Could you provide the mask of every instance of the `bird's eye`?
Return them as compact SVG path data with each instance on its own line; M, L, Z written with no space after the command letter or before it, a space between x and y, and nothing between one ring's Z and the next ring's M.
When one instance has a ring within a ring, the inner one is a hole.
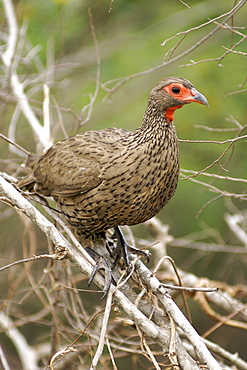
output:
M176 94L180 93L180 88L176 86L175 86L173 87L172 88L172 92Z

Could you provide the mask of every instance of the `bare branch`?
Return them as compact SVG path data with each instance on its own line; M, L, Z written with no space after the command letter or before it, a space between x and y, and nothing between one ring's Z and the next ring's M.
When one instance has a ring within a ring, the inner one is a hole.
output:
M58 363L65 355L72 352L76 352L77 350L75 348L71 347L66 347L62 349L54 354L50 361L50 369L53 370L54 370L54 365Z
M190 143L207 143L220 144L218 145L229 143L233 143L239 140L246 139L247 137L247 135L243 135L232 139L228 139L223 141L204 140L193 140L185 139L187 140L181 139L179 139L179 142Z
M182 314L166 291L160 284L156 278L152 277L150 279L150 284L152 288L154 293L162 304L164 305L165 309L171 316L177 325L181 328L188 339L193 345L196 350L198 355L201 359L207 365L209 369L221 369L219 365L216 361L211 355L208 351L203 342L202 342L200 337L190 324L185 317L182 317ZM143 267L140 272L139 269L139 273L143 274ZM144 273L144 280L146 276Z
M7 0L3 0L3 2L5 9L6 18L8 23L9 31L7 46L6 51L2 54L2 58L4 63L7 67L10 67L13 61L18 37L18 27L16 19L13 5L11 1Z
M228 197L232 197L238 199L247 200L247 193L240 193L240 194L232 192L229 192L225 190L222 190L214 186L204 182L194 179L195 175L191 175L183 178L181 180L189 179L191 181L198 184L202 185L207 188L212 192L221 194L223 196ZM201 174L201 170L200 172L197 174Z
M213 62L217 61L218 62L218 66L223 66L221 63L224 58L230 53L234 52L234 49L242 43L247 37L247 36L244 35L241 40L240 40L230 49L222 47L227 50L226 51L225 53L218 57L213 58L209 58L198 61L195 61L191 60L191 63L183 64L185 65L180 65L180 67L194 66L195 65L207 62ZM246 55L246 53L242 53L240 54ZM239 52L235 52L238 53L239 55Z
M36 256L28 258L27 258L17 261L11 263L7 265L0 268L0 272L13 266L15 266L15 265L29 262L42 259L59 259L58 255L56 254L52 255L46 254L42 255Z
M231 181L236 182L240 182L247 183L247 179L239 178L235 178L228 176L223 176L216 174L209 173L197 171L182 169L179 170L183 173L189 173L196 176L200 175L204 176L218 179L223 180Z
M220 16L217 17L199 25L200 26L193 27L188 30L180 32L173 36L165 40L161 45L164 46L167 42L172 40L177 37L181 35L186 35L191 32L207 26L212 23L216 23L216 21L227 16L231 16L227 18L227 20L232 17L232 14L234 14L236 10L236 8L239 9L239 5L241 5L241 7L244 5L245 1L246 0L242 1L241 1L233 7L230 11L220 15ZM218 23L216 24L221 27L222 25ZM225 21L224 24L226 21L225 19ZM242 2L243 4L241 4Z
M107 298L104 315L103 316L102 325L99 342L97 350L93 358L90 370L95 370L102 354L106 337L108 323L111 310L113 293L111 290L107 296Z
M81 270L89 276L92 272L92 268L81 256L82 250L79 251L70 244L46 218L42 215L25 199L7 181L0 177L0 188L3 194L10 199L12 203L16 205L19 209L32 219L33 222L39 226L54 243L57 247L64 248L70 255L70 257ZM209 370L221 369L201 341L198 335L191 326L176 305L170 298L159 282L145 266L140 261L136 261L136 265L140 275L147 285L148 283L160 301L169 312L174 321L181 327L192 343L203 363L207 363ZM166 340L162 329L157 326L151 321L130 302L123 293L118 290L112 285L110 289L110 294L114 294L114 300L121 309L133 320L140 330L144 332L164 348ZM94 281L101 287L105 286L101 276L97 274Z
M244 229L240 227L239 223L243 222L246 220L247 216L242 215L244 214L240 214L230 215L229 213L225 215L225 219L227 222L229 226L241 243L243 243L247 249L247 234L244 230Z
M22 366L23 370L30 370L37 369L39 368L38 364L38 360L36 351L31 347L28 344L25 338L21 333L15 326L10 318L5 315L4 312L0 312L0 326L3 328L10 339L12 343L15 347L18 353Z
M135 228L123 227L129 244L140 249L150 248L154 267L151 272L137 257L131 256L130 272L123 271L121 261L111 271L113 278L107 299L92 301L97 302L88 309L88 298L92 293L101 295L105 284L105 271L94 270L95 262L84 249L91 242L96 252L101 252L110 267L114 263L110 253L106 253L105 243L97 236L80 244L68 225L61 219L62 213L54 208L52 199L46 201L36 194L18 191L16 178L0 172L0 191L1 221L6 222L17 211L24 226L18 241L23 248L8 246L11 253L2 254L2 275L8 279L2 289L7 290L3 308L11 318L11 326L18 332L27 325L43 325L46 331L42 337L29 338L26 349L34 352L33 361L35 365L46 364L46 368L62 369L78 364L81 368L112 367L117 370L117 357L134 356L137 367L142 356L157 370L167 366L177 369L189 370L231 368L247 369L246 361L199 336L173 299L186 310L187 300L193 300L193 305L217 322L208 325L205 337L224 326L233 326L245 331L247 322L246 304L241 302L241 298L246 296L246 284L237 284L244 275L244 271L237 271L240 277L235 285L211 280L188 273L186 268L205 256L212 259L220 251L228 264L233 263L236 254L243 259L247 244L245 221L246 179L222 167L221 159L227 160L231 149L231 162L239 155L240 146L247 140L246 127L228 113L230 118L221 117L230 123L228 128L216 128L205 126L198 126L210 132L233 132L236 137L223 140L179 140L183 143L207 144L212 149L219 149L208 144L226 145L214 161L200 171L181 169L181 180L188 179L216 194L202 206L200 211L218 199L223 199L223 205L227 210L225 221L228 228L227 233L212 227L174 239L169 233L169 227L156 218L145 223L154 240L134 237ZM246 40L244 29L241 24L243 12L237 13L246 4L247 0L239 0L225 13L204 22L205 16L198 4L200 18L195 28L191 17L185 18L190 22L185 29L164 41L165 47L169 41L177 39L165 55L164 62L153 68L100 84L101 69L106 65L100 61L114 51L119 38L99 43L95 32L100 32L100 23L94 24L92 15L95 10L88 10L89 24L94 45L74 55L70 55L55 68L56 62L53 43L47 45L46 68L38 54L40 47L31 45L27 38L27 26L18 27L11 0L3 0L7 23L6 32L0 32L3 43L2 49L3 73L1 98L11 113L10 124L4 126L8 133L9 150L16 155L3 157L0 162L10 174L19 175L21 157L31 154L17 144L22 137L18 130L23 114L34 133L38 152L51 145L51 135L60 127L67 138L64 113L72 114L78 128L90 120L101 86L106 92L106 96L117 90L122 84L132 79L172 65L177 65L177 61L188 57L191 53L202 49L202 60L191 64L213 61L220 63L227 56L238 59L246 56L245 50L239 50ZM70 109L60 107L59 97L55 96L51 105L49 89L65 88L70 91L67 77L62 83L56 80L62 72L66 77L76 73L75 69L83 65L96 62L95 87L86 104L78 115ZM196 253L187 253L188 259L182 263L186 271L179 270L169 255L170 246L174 247L195 249ZM210 40L221 50L215 36L220 29L222 37L228 37L227 45L216 58L208 53L209 59L204 59L207 46L205 41ZM10 350L0 347L0 360L7 370ZM86 283L92 272L97 271L93 282L100 288L87 289ZM240 94L245 91L246 77L242 78L237 90L226 95ZM54 107L57 124L51 132L52 120L51 111ZM115 244L110 231L105 234L110 247ZM208 173L213 165L221 166L219 173ZM7 229L2 231L12 242L12 234ZM37 308L28 304L30 297L34 303L38 298ZM109 12L114 7L114 0L110 0ZM237 209L238 202L231 197L241 201L241 211ZM27 304L26 312L21 311L22 304ZM2 326L2 331L8 335L7 326ZM79 63L70 61L79 55ZM47 216L51 222L37 210L36 206ZM40 270L34 261L40 260ZM219 268L214 275L223 274ZM25 369L21 355L17 355ZM42 93L44 97L42 102L38 100ZM39 122L39 116L43 118L44 124ZM189 7L184 1L180 0L183 5ZM8 336L16 348L14 340ZM214 14L215 10L211 11L206 14ZM188 309L186 316L191 317Z
M96 84L94 94L89 96L90 98L90 102L89 104L84 106L81 112L81 117L87 110L87 113L86 118L80 123L80 127L81 126L89 121L91 116L93 107L97 97L99 91L100 71L100 56L98 43L94 26L93 22L93 18L89 7L88 12L89 17L91 32L92 34L95 47L96 57L97 62L96 79Z
M5 355L1 345L0 346L0 363L2 364L3 368L3 370L11 370Z
M38 137L44 148L48 148L52 144L46 136L44 129L39 122L32 109L30 105L27 97L24 91L24 87L19 78L16 70L18 66L14 62L14 53L17 46L18 32L18 28L13 6L11 0L3 0L6 15L9 27L9 32L8 45L6 50L1 56L4 64L10 76L11 85L13 92L17 99L21 110L24 115L27 119L34 132Z
M222 27L218 26L217 26L205 36L201 38L198 42L194 43L191 47L187 49L183 52L182 53L166 62L162 63L162 64L150 69L130 75L126 77L119 78L109 81L104 84L101 85L102 88L106 90L109 94L114 92L119 88L125 83L134 78L142 76L158 70L167 66L181 59L189 54L200 46L217 32ZM246 0L240 0L238 4L229 11L226 15L228 15L224 22L226 22L244 6L246 2ZM116 83L115 84L112 88L108 88L107 86L112 83Z

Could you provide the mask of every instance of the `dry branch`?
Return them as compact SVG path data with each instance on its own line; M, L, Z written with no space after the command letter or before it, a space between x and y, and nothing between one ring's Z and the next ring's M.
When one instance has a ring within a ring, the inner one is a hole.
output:
M8 182L2 177L0 177L0 190L11 203L20 211L28 216L47 236L55 245L56 249L63 258L68 254L69 258L75 263L80 270L88 276L92 274L92 266L82 257L82 248L79 250L67 241L49 221ZM146 267L140 261L136 261L136 268L141 278L152 290L178 327L182 329L187 338L192 344L195 349L198 356L202 362L206 364L210 370L215 370L221 368L207 349L200 337L193 328L165 290L160 283ZM141 331L145 333L163 348L166 353L168 351L167 344L167 339L169 336L165 328L160 327L146 317L117 287L111 286L110 291L110 297L114 293L114 301L136 325ZM191 368L197 368L191 357L184 355L185 363L181 364L182 368L186 370L186 361L188 364L191 360ZM105 285L103 279L98 273L95 277L95 283L102 288ZM92 363L92 370L98 362L98 356L95 356L95 362ZM105 339L106 325L103 325L104 330L103 335ZM101 353L103 347L100 347L99 354ZM103 339L99 340L102 346ZM108 303L112 301L108 299Z
M246 307L236 296L239 290L245 292L246 287L235 286L203 279L179 269L176 276L167 258L167 244L205 250L243 253L244 247L217 243L206 243L183 238L172 241L167 227L155 218L146 223L155 236L156 250L155 254L156 264L154 271L150 271L141 261L133 259L131 273L124 279L118 268L114 275L117 285L112 284L107 299L102 304L104 308L99 308L97 303L93 314L89 314L82 301L77 283L91 276L95 262L90 257L58 215L32 194L29 199L35 200L56 223L57 227L38 211L11 183L16 183L14 178L2 173L0 177L0 188L3 195L0 200L10 207L10 211L16 210L21 216L25 214L31 221L24 231L23 245L28 234L31 245L35 244L36 232L32 226L37 225L47 237L49 253L17 260L2 268L10 270L8 301L11 320L4 313L0 318L2 328L17 349L24 369L36 368L39 360L48 361L51 369L65 368L66 361L70 362L72 358L85 368L91 363L91 370L102 364L109 367L111 362L114 369L117 369L116 360L117 356L144 355L156 370L163 368L166 360L168 365L172 364L173 369L196 370L206 367L211 370L239 368L247 370L247 363L238 356L211 342L199 335L173 300L178 290L188 291L204 312L213 317L216 323L205 335L223 325L234 325L242 329L246 329L247 316ZM53 96L54 106L50 103L49 82L53 82L54 62L51 57L49 71L45 70L37 56L39 47L34 47L23 57L26 28L19 30L11 0L3 0L8 29L3 38L7 44L1 56L6 76L10 77L11 95L7 94L2 97L5 101L16 105L9 127L9 138L15 140L17 127L21 114L25 116L37 139L42 148L48 148L51 144L51 122L50 109L55 107L65 136L66 132L62 122L61 112L71 112L79 125L89 122L100 86L109 94L115 91L124 83L136 77L150 73L167 66L189 55L220 30L236 34L242 38L228 47L220 57L201 60L192 64L211 61L220 61L229 54L245 56L245 52L234 49L246 39L241 30L227 24L247 2L240 0L228 12L197 26L181 32L166 40L164 44L179 36L183 37L166 53L170 59L159 65L144 71L103 83L100 82L101 63L98 43L92 15L89 9L89 20L96 57L96 84L93 94L89 95L90 101L81 111L80 117L69 109L61 108ZM212 163L201 171L181 170L183 176L218 194L218 197L227 196L245 201L247 197L245 193L223 190L214 185L192 178L199 175L211 180L230 181L236 183L246 183L246 179L207 173L214 164L218 164L231 147L247 137L242 131L247 128L231 117L236 129L217 129L204 126L207 131L236 131L240 136L222 141L212 140L180 140L181 142L196 143L230 144L222 154ZM38 302L42 307L27 317L12 309L12 297L22 293L18 291L25 277L29 281L31 289L27 288L23 301L34 291ZM51 334L43 345L29 345L18 329L27 324L38 323L51 327ZM243 245L247 245L244 212L226 215L226 220L233 234ZM38 281L32 270L24 267L21 273L11 276L13 267L22 263L29 264L38 259L49 259L47 268L40 274ZM172 57L190 33L209 26L215 22L216 27L177 55ZM17 73L22 59L34 63L38 73L31 83L28 78L23 81ZM44 89L43 117L44 125L40 123L30 103L34 102L30 98L33 93ZM102 273L97 273L94 281L100 289L104 288L105 281ZM132 243L139 242L147 246L147 240L138 240L128 231ZM4 353L0 346L0 360L8 366ZM161 284L156 275L169 281L167 285ZM131 332L130 336L122 334L127 326ZM15 152L18 156L22 155L20 147L16 146ZM183 286L174 287L178 280L178 273ZM112 320L114 314L113 308L119 313ZM103 352L106 345L109 355ZM66 236L60 233L58 228L62 229ZM109 12L114 5L111 0ZM86 289L88 298L91 290ZM244 92L244 89L232 93ZM61 260L56 264L54 259ZM74 266L78 266L79 274ZM216 22L223 18L222 23ZM52 317L47 321L48 314ZM7 319L11 326L6 325Z

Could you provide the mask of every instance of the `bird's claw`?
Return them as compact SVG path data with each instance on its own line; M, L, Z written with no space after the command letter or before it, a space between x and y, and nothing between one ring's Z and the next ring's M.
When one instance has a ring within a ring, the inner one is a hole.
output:
M93 250L90 248L85 248L92 258L94 259L95 263L94 267L89 279L88 283L88 287L90 286L94 279L97 272L102 269L105 271L105 282L103 290L103 295L101 299L104 299L108 293L110 286L112 282L115 283L115 280L112 274L112 269L105 258L97 253Z
M145 258L149 263L150 252L148 251L143 251L134 247L130 246L125 239L123 234L119 226L118 226L114 228L114 232L113 237L117 240L116 245L116 247L114 251L115 258L114 265L114 267L122 255L125 265L127 272L130 266L130 254L136 254L142 257L146 257Z
M111 283L116 285L116 281L113 275L113 270L119 261L122 256L127 274L131 271L132 264L130 262L133 258L132 254L140 256L145 258L149 263L150 251L143 251L129 245L125 239L120 228L115 226L115 231L111 239L107 240L106 241L105 245L110 257L114 258L113 263L109 262L107 258L99 254L94 250L89 247L85 248L92 258L94 259L95 263L94 267L88 282L88 287L92 283L95 277L96 273L103 269L105 272L105 283L103 291L103 295L102 300L106 296L110 288Z
M129 245L127 246L129 247L127 247L130 253L136 254L140 256L140 257L144 257L149 264L150 260L151 253L147 250L144 251L136 248Z

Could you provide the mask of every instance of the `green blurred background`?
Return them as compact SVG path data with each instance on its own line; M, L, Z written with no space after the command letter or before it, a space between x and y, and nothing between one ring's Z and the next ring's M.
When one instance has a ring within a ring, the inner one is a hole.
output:
M16 2L16 11L20 25L25 24L27 28L27 35L32 45L40 45L39 55L45 68L49 66L49 60L55 60L56 68L51 72L54 82L50 83L51 93L55 98L59 107L73 110L83 121L85 116L81 115L81 110L89 101L89 94L94 92L96 73L96 53L89 21L88 7L90 7L100 54L100 83L138 73L155 67L170 59L164 55L177 44L181 37L176 38L162 46L163 41L177 33L199 25L230 10L234 1L188 1L189 8L179 1L171 1L157 0L153 2L142 0L129 1L123 0L113 1L45 1L20 1ZM149 91L158 80L169 75L181 76L191 80L195 87L207 97L210 107L206 109L200 105L192 104L176 111L175 120L179 139L213 140L220 141L237 136L236 132L214 132L195 127L195 125L204 125L212 128L237 129L237 125L226 120L232 118L245 125L247 116L246 93L226 95L239 89L245 80L247 67L246 59L240 54L229 54L218 65L218 61L209 61L192 66L180 67L193 61L216 58L224 54L225 48L230 48L242 37L229 31L222 29L191 53L178 61L142 76L131 79L110 95L100 88L91 118L79 131L116 126L133 130L140 125L146 107ZM171 234L178 237L206 228L209 233L216 229L226 242L233 243L223 217L230 199L223 198L211 204L197 217L198 211L211 199L217 195L198 185L187 180L180 181L176 195L160 214L161 219L170 225ZM200 170L212 163L225 149L227 145L180 143L181 168ZM220 161L227 171L223 171L217 163L209 172L246 179L247 166L245 157L246 143L242 141ZM187 50L216 27L216 23L190 32L173 53L172 58ZM17 142L29 150L36 150L31 140L26 140L31 131L23 118L17 129ZM247 189L243 184L210 180L212 184L230 192L241 193ZM63 122L69 135L76 133L78 129L77 121L71 113L61 111ZM246 20L246 7L242 8L228 23L244 27ZM55 141L64 137L61 129L56 127L58 119L55 107L52 111ZM32 99L43 102L43 91L33 94ZM42 119L41 104L33 103L34 107ZM244 208L245 204L236 200L232 200L238 209ZM246 50L247 40L234 50ZM33 65L28 65L23 73L32 73ZM2 120L1 129L6 132L6 120ZM106 86L112 87L114 83ZM241 134L246 134L246 129Z
M213 24L191 31L178 46L181 35L162 46L163 41L177 33L199 25L230 10L236 2L231 0L187 0L188 7L178 0L121 0L109 1L49 0L35 1L22 0L14 2L19 25L27 27L26 33L31 45L39 45L37 64L22 63L19 69L20 75L36 77L38 64L41 72L54 63L57 67L51 68L46 80L59 107L64 108L61 112L64 125L69 135L78 133L78 122L70 109L84 120L81 110L89 101L89 94L94 94L97 69L96 50L90 26L89 6L99 47L100 61L100 81L103 85L108 81L131 75L154 68L169 60L168 50L177 45L170 58L174 58L194 45L218 25ZM230 120L235 119L244 127L240 135L247 135L246 120L247 115L246 92L227 95L245 88L247 65L245 56L240 53L230 53L221 61L208 61L190 66L182 66L195 61L218 58L243 37L238 34L222 28L191 53L172 63L131 79L110 95L104 89L100 88L90 119L79 131L116 126L133 130L141 124L149 92L156 82L166 76L174 75L189 79L199 91L207 97L210 105L208 109L200 105L191 104L176 112L175 119L178 137L182 139L222 141L237 136L241 131L210 131L194 127L200 124L211 128L232 129L239 128ZM175 196L159 215L163 222L170 225L170 233L176 238L188 237L221 244L241 245L229 229L224 219L225 213L246 210L246 202L228 197L223 197L209 205L198 214L204 205L217 195L201 185L181 180ZM169 253L180 268L212 279L226 281L230 284L246 284L246 260L243 255L211 252L169 247ZM212 163L225 149L227 145L180 143L181 168L198 171ZM235 145L221 161L224 170L217 164L207 172L228 176L247 179L246 141L242 140ZM10 250L21 237L22 227L17 221L17 214L3 210L7 216L1 218L0 225L4 251ZM217 340L218 335L222 337L220 344L240 353L246 358L246 338L234 329L229 336L224 334L225 329L220 329L212 339ZM21 116L17 126L16 141L30 151L35 151L34 139L26 120ZM229 192L246 194L246 184L205 178L199 179ZM1 109L0 131L8 136L8 123L13 113L13 104L4 104ZM7 144L1 142L2 159L1 170L13 173L17 167L5 161L13 158L13 154L8 152ZM42 122L42 88L30 92L35 111ZM247 10L245 5L227 24L240 27L246 26ZM51 108L54 141L64 138L59 125L56 108ZM141 238L152 238L143 225L133 227L135 235ZM202 320L201 312L192 319L196 322L201 333L210 325ZM246 40L233 50L246 52ZM115 86L113 81L107 87ZM2 27L7 27L3 19Z

